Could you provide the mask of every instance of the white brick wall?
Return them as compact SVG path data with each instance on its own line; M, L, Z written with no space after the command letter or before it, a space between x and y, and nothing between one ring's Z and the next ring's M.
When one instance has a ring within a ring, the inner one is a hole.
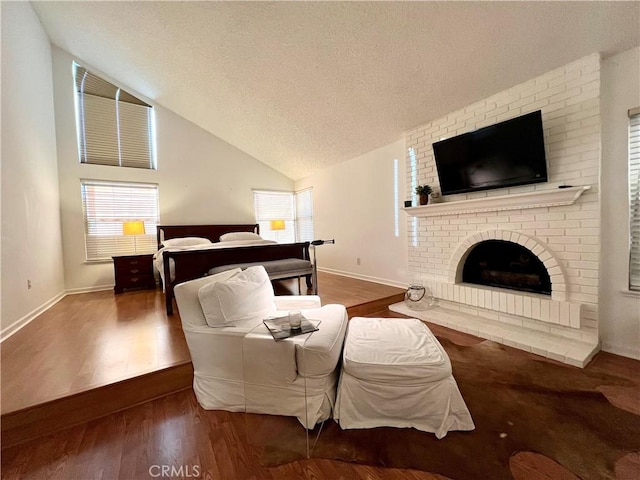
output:
M600 56L593 54L449 114L445 117L406 132L407 158L407 190L412 192L411 163L413 156L417 163L417 183L433 185L438 190L439 184L433 156L432 144L437 141L467 132L537 110L542 110L542 114L549 179L547 183L447 196L445 200L449 202L556 188L560 185L587 185L592 188L573 205L429 217L408 220L409 254L409 269L412 279L421 279L426 282L451 283L449 264L454 253L465 240L480 232L499 230L517 232L532 238L555 258L567 283L551 285L565 302L582 305L579 329L567 329L567 336L578 335L585 339L597 339L600 215L599 175L600 171ZM561 335L565 324L577 325L574 318L570 323L554 310L550 313L560 326L554 326ZM546 312L531 315L532 319L546 317ZM467 305L479 313L488 314L474 305ZM446 301L452 301L454 297L447 294Z

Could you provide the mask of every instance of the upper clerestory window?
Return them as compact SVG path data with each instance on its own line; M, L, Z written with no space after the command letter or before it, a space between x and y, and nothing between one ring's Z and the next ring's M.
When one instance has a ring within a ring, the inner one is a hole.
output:
M150 169L156 169L154 108L142 100L92 73L74 62L73 69L75 84L76 118L80 163Z

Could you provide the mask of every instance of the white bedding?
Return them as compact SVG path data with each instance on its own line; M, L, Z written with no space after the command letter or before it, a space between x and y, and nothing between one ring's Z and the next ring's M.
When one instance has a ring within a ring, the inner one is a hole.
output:
M163 262L163 252L168 251L178 251L201 250L216 249L234 247L273 244L278 243L272 240L260 239L262 240L238 240L219 242L215 243L186 246L180 247L173 246L160 248L154 256L154 264L162 279L163 287L166 283ZM171 280L173 280L175 275L174 261L171 259L169 264Z

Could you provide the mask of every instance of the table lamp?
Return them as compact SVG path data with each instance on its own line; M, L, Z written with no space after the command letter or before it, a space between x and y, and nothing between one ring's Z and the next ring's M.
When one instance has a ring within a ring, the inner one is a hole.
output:
M280 231L285 230L286 226L285 225L285 220L281 219L277 219L275 220L271 220L270 223L270 230L275 231ZM276 236L278 242L279 240L279 233L277 233L277 238Z
M123 235L128 236L134 236L134 250L137 254L137 236L145 234L145 226L143 221L124 221L123 224Z

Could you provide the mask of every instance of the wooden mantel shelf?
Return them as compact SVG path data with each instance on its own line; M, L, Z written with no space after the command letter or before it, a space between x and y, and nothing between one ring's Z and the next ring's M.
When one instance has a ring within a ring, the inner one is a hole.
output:
M414 207L403 208L409 215L417 217L427 217L497 211L522 209L568 205L574 204L582 194L591 188L590 186L577 186L575 187L561 188L516 194L457 201L437 203Z

